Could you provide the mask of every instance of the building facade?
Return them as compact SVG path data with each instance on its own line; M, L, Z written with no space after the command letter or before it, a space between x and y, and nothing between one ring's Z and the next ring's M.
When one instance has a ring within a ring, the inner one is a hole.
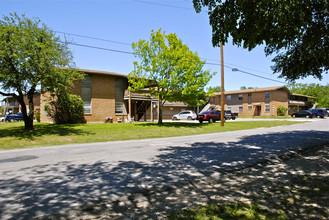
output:
M128 76L118 73L92 70L80 69L86 76L82 79L74 83L73 93L80 96L84 102L84 115L87 122L104 122L106 117L111 117L114 122L123 122L129 120L137 121L156 120L158 119L158 108L159 104L157 99L151 96L147 90L142 90L138 92L128 92ZM171 119L172 116L184 110L190 110L191 108L181 103L165 103L163 106L163 119ZM41 122L53 122L48 116L44 109L46 102L42 101L41 104ZM45 100L49 97L49 93L43 93L40 100Z
M288 110L288 115L298 111L311 108L312 106L309 100L315 97L296 94L291 93L287 87L283 86L279 86L277 87L273 87L250 89L224 92L225 98L225 103L224 110L230 110L235 113L239 113L240 116L277 116L277 110L279 106L285 106ZM221 101L221 93L214 93L214 96L210 98L210 102L214 107L216 109L220 110L221 106L220 99Z

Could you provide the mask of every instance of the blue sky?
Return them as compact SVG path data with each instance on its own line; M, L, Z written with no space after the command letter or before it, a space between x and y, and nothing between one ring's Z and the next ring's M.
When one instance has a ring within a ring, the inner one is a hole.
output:
M206 11L198 14L193 9L192 0L91 0L0 0L0 11L1 17L13 12L22 13L29 17L38 17L49 27L55 31L104 39L115 42L108 42L84 38L65 34L75 43L121 51L132 52L131 43L143 39L148 40L152 29L156 31L160 28L167 33L176 33L191 50L198 53L201 58L206 59L207 63L220 63L220 49L212 47L211 40L211 29ZM260 46L251 51L234 46L229 42L224 47L225 80L225 91L238 90L241 86L262 87L277 86L285 84L254 77L241 72L233 72L232 67L240 70L275 80L284 81L283 79L278 79L278 74L273 74L270 68L273 64L271 58L264 55L263 47ZM70 48L73 52L75 64L78 68L98 70L115 72L128 75L133 68L133 61L138 60L132 55L128 54L95 49L72 45ZM220 65L207 65L203 68L217 73L209 83L209 86L220 86ZM329 77L327 73L321 81L311 78L296 81L304 83L319 83L325 85L329 82ZM64 36L61 32L57 35Z

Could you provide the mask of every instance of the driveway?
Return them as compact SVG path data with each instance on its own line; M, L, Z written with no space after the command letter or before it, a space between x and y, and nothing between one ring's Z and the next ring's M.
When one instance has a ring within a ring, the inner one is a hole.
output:
M309 123L263 129L258 129L192 136L156 139L88 144L59 146L31 149L4 151L0 152L0 219L32 219L62 216L73 218L84 213L98 212L92 208L94 204L105 204L97 210L111 210L123 218L123 213L133 207L136 212L147 209L156 216L156 211L152 209L152 204L158 204L163 201L156 201L151 195L165 194L170 191L180 189L202 179L215 179L220 177L221 173L228 172L250 166L287 154L309 148L329 144L329 120L314 120Z

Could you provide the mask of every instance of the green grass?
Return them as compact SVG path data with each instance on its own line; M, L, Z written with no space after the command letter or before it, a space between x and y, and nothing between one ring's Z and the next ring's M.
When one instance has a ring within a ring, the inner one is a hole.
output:
M192 123L164 123L162 126L155 123L146 123L104 124L89 124L67 125L58 125L42 123L34 123L34 131L25 131L23 123L0 123L0 150L15 149L33 147L70 144L115 141L139 139L154 138L192 135L230 131L259 128L263 128L277 126L294 124L299 122L287 121L249 121L245 122L235 122L225 123L225 127L221 127L219 122L210 124L206 123L202 124Z
M272 213L261 207L250 204L241 203L235 202L237 203L213 204L202 206L196 206L188 209L184 209L180 210L173 214L168 217L169 220L223 220L252 220L250 219L256 220L269 219L282 220L287 219L284 213L280 211L280 212L276 213Z

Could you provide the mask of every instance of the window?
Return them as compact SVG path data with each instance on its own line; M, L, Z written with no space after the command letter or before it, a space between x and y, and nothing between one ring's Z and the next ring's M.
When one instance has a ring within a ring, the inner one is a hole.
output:
M243 100L243 95L241 94L239 94L238 98L239 100Z
M239 112L242 113L243 111L243 106L239 106Z
M248 110L252 110L252 105L248 105Z
M265 112L270 112L270 106L271 105L267 104L265 106Z
M116 78L115 81L115 113L118 114L123 114L124 112L124 90L126 89L127 85L127 83L124 78Z
M252 103L252 93L248 93L248 105L251 105Z
M270 92L265 92L265 103L268 104L270 103Z
M231 95L227 95L227 101L231 101Z
M82 90L81 97L84 103L84 113L87 114L91 114L91 105L92 91L91 84L92 86L91 78L92 77L88 76L82 79Z

